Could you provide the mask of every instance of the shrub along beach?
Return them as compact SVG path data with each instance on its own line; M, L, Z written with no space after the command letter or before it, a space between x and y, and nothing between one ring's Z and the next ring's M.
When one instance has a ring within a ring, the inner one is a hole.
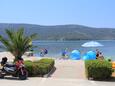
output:
M102 60L101 61L97 60L89 60L85 61L86 75L88 79L93 78L91 79L98 80L106 80L111 78L112 74L112 73L114 70L112 68L112 63L108 61Z
M44 75L49 73L53 68L54 67L54 63L55 63L53 59L39 59L41 60L36 61L38 60L31 62L33 61L25 61L24 63L28 72L29 75L27 75L31 77L34 76L44 76Z

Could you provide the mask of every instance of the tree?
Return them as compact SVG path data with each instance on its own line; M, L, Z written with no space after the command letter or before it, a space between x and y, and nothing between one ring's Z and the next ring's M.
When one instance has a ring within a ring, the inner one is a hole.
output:
M1 35L0 36L0 40L4 46L5 49L10 52L14 55L15 59L14 61L17 61L18 59L22 59L22 55L27 51L33 47L32 43L31 45L32 40L34 40L37 36L37 34L32 34L28 36L24 34L24 29L22 28L20 28L16 31L15 31L7 29L5 30L8 37L6 38Z

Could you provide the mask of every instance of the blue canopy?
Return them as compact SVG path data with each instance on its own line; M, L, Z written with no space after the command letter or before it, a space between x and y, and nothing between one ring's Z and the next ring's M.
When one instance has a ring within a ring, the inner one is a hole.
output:
M77 50L73 50L70 55L70 59L75 60L80 60L81 59L80 56L80 52Z
M96 58L96 53L92 51L88 51L83 57L83 60L95 60Z

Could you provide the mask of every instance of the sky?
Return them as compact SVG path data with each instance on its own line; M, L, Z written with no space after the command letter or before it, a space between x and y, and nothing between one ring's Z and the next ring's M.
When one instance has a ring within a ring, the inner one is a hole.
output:
M72 24L76 24L89 26L94 27L114 27L115 29L115 0L0 0L0 23L25 23L43 25L59 25Z

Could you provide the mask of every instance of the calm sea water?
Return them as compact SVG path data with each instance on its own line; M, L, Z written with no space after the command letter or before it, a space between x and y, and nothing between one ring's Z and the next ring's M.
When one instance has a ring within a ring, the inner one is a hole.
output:
M91 47L89 47L85 48L87 47L82 47L81 45L86 42L88 42L91 40L81 40L79 41L35 41L32 43L36 46L39 46L37 47L36 47L34 52L35 54L35 55L39 56L40 50L40 49L45 48L48 50L48 54L45 56L56 58L61 57L61 53L63 49L64 50L66 48L67 48L69 53L73 50L79 50L81 53L81 57L88 51L93 50L94 52L97 48L98 49L103 53L104 57L113 59L114 61L115 59L115 40L95 40L98 42L102 44L103 45L105 46L99 47L93 47L95 48Z

